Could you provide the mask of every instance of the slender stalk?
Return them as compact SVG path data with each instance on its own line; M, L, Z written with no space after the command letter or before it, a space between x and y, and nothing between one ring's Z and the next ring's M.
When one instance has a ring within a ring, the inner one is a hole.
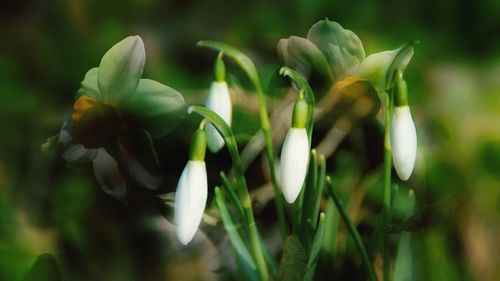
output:
M344 208L342 203L338 197L333 189L333 186L330 177L327 176L325 180L327 185L327 190L330 196L333 200L347 228L361 256L371 281L377 281L375 274L366 250L362 241L361 237L359 233L347 214Z
M270 124L267 111L265 100L264 93L261 86L259 81L255 81L257 85L255 85L258 96L259 106L259 113L261 124L262 130L264 135L264 139L266 144L266 157L267 157L270 170L271 177L271 181L275 197L275 202L282 241L286 241L285 240L288 235L288 232L285 219L283 200L279 186L277 180L275 168L274 151L272 140L272 137L270 129Z
M269 274L267 270L267 266L265 258L260 243L259 236L252 209L252 204L245 178L239 154L237 149L229 149L232 156L233 164L235 170L235 174L238 184L240 187L240 200L242 204L245 215L246 222L249 230L249 237L260 278L263 281L269 280ZM237 143L232 136L234 143Z
M191 106L187 109L189 113L196 112L209 120L216 128L223 137L233 162L233 167L238 190L239 192L239 199L243 208L245 219L249 234L250 242L258 273L261 281L269 281L269 275L265 258L261 246L252 208L252 203L248 189L240 156L235 138L233 132L220 116L211 110L201 106Z
M390 263L389 254L388 235L385 230L390 222L391 216L391 181L392 159L392 150L390 140L390 132L392 112L392 102L393 90L391 89L385 96L385 117L384 140L384 180L383 215L383 229L384 229L382 246L383 254L383 271L384 281L390 281Z

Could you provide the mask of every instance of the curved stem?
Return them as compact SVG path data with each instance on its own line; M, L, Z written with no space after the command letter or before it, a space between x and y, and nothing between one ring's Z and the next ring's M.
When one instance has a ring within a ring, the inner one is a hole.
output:
M344 208L342 203L335 193L330 177L327 176L325 180L327 185L327 190L330 196L333 200L351 236L354 241L357 248L361 256L371 281L377 281L373 268L371 264L366 250L362 241L361 237L359 233L347 214Z

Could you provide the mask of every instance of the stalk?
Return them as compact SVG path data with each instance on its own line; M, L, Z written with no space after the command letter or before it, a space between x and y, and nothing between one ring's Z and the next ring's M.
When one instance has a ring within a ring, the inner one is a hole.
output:
M347 214L344 208L342 203L338 197L333 189L333 185L329 176L327 176L325 180L327 185L327 190L330 196L333 200L347 228L362 258L364 264L368 273L370 281L377 281L376 276L370 262L370 260L359 233Z
M390 267L388 239L388 234L385 230L390 222L391 216L391 181L392 159L392 152L390 140L390 134L393 100L393 88L385 96L385 116L384 139L384 186L383 209L383 229L384 229L382 246L383 254L383 271L384 281L390 281Z
M211 110L201 106L191 106L188 110L189 113L196 112L204 117L215 126L224 139L228 150L232 159L235 177L239 194L239 199L243 208L245 219L249 234L250 243L260 279L261 281L269 281L269 275L266 262L262 248L260 243L259 236L252 209L252 201L248 189L240 156L235 138L231 130L221 117Z

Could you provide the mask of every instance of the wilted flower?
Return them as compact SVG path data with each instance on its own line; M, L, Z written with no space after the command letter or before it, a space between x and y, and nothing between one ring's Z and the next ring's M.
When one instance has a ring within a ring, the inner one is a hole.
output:
M207 175L205 161L204 162L207 141L204 129L200 128L195 132L192 140L189 160L184 169L178 183L175 198L175 205L174 216L176 227L176 234L181 243L185 245L189 243L193 238L200 224L205 208L207 197Z
M57 140L63 149L62 156L69 164L92 161L93 170L98 184L106 192L122 202L126 202L127 183L132 180L144 187L151 189L157 188L161 182L160 178L151 174L139 159L133 148L133 143L136 136L146 138L145 130L154 138L166 134L175 124L174 120L170 119L172 113L184 105L184 99L178 92L156 81L141 78L145 61L145 53L143 41L139 36L130 36L113 46L103 57L99 66L89 70L86 74L77 93L71 120L64 122Z
M230 95L227 83L225 80L225 67L221 56L219 56L215 63L215 81L212 82L208 95L205 106L213 111L217 114L231 127L232 112L232 108ZM206 124L207 141L208 147L212 153L218 152L224 145L224 140L218 131L214 128L212 124Z
M307 103L301 95L294 105L292 120L292 126L288 132L284 142L281 154L280 171L280 175L282 190L284 196L288 203L293 203L299 195L306 176L309 159L309 147L310 147L306 128L308 107Z

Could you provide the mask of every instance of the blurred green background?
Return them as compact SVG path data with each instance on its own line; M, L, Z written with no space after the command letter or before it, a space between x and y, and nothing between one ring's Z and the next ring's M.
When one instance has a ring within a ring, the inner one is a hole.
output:
M305 36L311 25L326 17L355 32L363 41L367 54L395 48L408 41L421 40L406 74L410 91L410 103L419 138L419 153L414 176L403 188L414 188L421 213L430 215L414 236L418 280L500 280L500 2L495 0L474 1L462 0L309 1L305 0L253 1L173 1L137 0L129 1L65 0L3 1L0 7L0 127L3 131L0 137L0 280L35 280L37 275L26 275L39 254L50 253L55 257L63 280L213 280L218 277L211 271L233 267L223 257L228 250L220 227L206 233L212 240L203 251L180 249L170 224L159 215L153 191L133 190L127 207L105 195L95 183L89 165L67 167L57 158L44 156L39 148L46 138L56 134L61 124L71 113L74 95L86 70L98 65L101 57L112 45L129 35L138 34L144 39L147 57L144 77L155 79L180 91L189 103L202 103L211 79L214 53L195 47L197 40L212 39L224 41L243 50L254 59L265 83L280 64L276 52L276 41L291 35ZM177 130L157 143L166 180L159 193L172 192L187 158L187 141L196 121L185 119ZM337 280L353 280L360 260L340 252L332 271ZM258 121L255 111L240 108L235 113L235 131L244 137L255 131ZM331 159L331 173L346 158L362 161L351 142L365 129L361 125ZM368 164L360 164L366 174L381 164L381 137L377 135L366 143L375 160ZM230 167L226 154L210 157L212 186L217 182L217 169ZM376 207L357 216L363 234L371 232L369 214L377 214ZM273 225L272 205L258 215L258 220ZM241 78L232 63L227 68ZM257 167L248 173L261 173ZM318 274L320 280L329 278Z

